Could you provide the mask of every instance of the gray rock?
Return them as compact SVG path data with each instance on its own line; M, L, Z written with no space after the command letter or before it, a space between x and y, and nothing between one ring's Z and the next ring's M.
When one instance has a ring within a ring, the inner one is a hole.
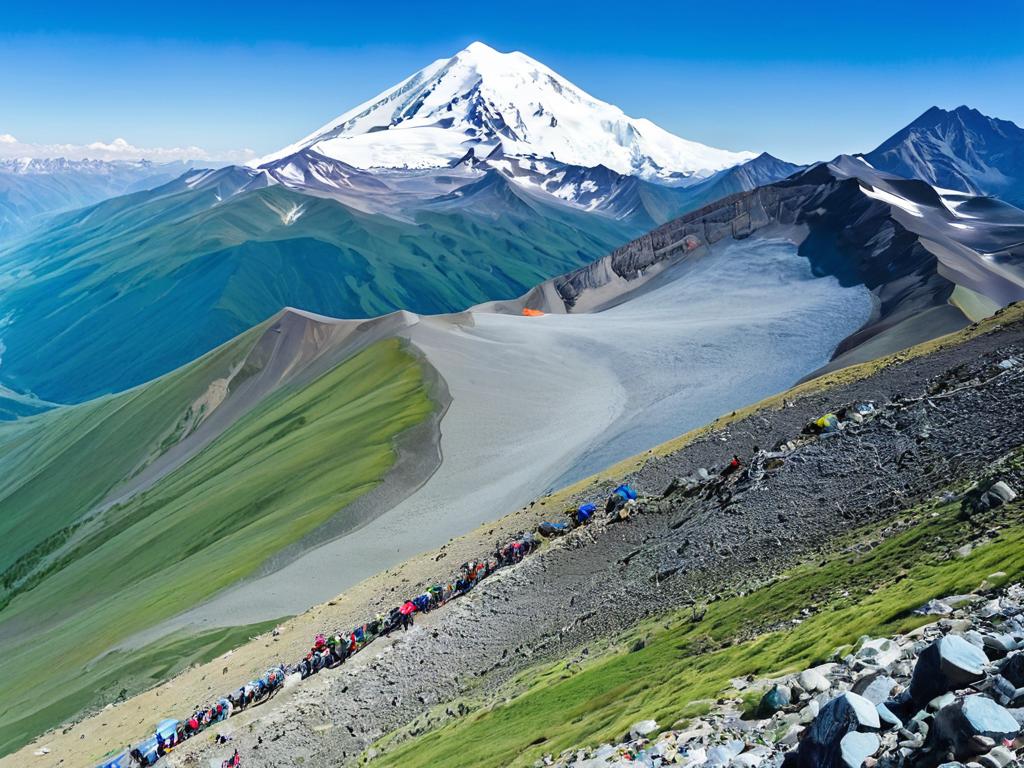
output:
M997 497L1004 504L1012 501L1017 498L1017 493L1005 481L998 481L989 488L989 493Z
M787 707L791 702L791 691L787 686L783 686L776 684L768 691L761 698L758 709L760 716L767 717Z
M939 615L944 616L953 614L953 609L951 606L939 599L931 599L925 604L915 609L914 613L918 615Z
M995 747L986 755L979 758L978 762L985 768L1004 768L1016 759L1014 753L1004 746L1000 745Z
M873 673L861 678L854 684L852 690L875 704L881 704L889 698L898 683L895 679L882 673Z
M939 750L951 752L957 759L964 760L983 754L1003 740L1015 738L1020 727L1011 714L993 700L981 694L976 694L967 697L960 702L944 708L935 716L933 730L933 746Z
M844 738L852 733L876 730L880 727L879 717L874 705L866 699L852 692L847 692L838 696L823 707L818 716L805 732L797 750L787 755L784 766L788 768L843 768L848 765L845 758L866 747L866 741L855 739L844 743ZM872 752L878 749L877 742Z
M873 733L852 732L845 735L840 742L841 756L843 763L849 768L861 768L865 760L875 754L880 747L879 737Z
M629 733L631 738L636 739L643 736L646 736L657 730L658 726L657 722L651 718L647 720L643 720L633 724L630 728Z
M900 659L902 652L898 645L891 640L886 638L871 639L865 638L856 654L857 658L866 663L879 667L887 667Z
M991 657L1000 658L1010 652L1018 648L1018 643L1010 634L984 634L983 639L984 648Z
M885 703L888 710L905 722L912 718L919 711L925 708L928 702L941 695L981 680L988 660L983 652L959 636L947 635L928 646L918 657L909 688L903 693Z
M808 669L800 673L798 677L798 682L801 688L809 692L823 692L829 690L832 686L831 682L822 674L818 671L814 669Z
M735 757L742 753L745 745L743 741L739 740L733 740L724 744L711 747L707 752L707 762L704 764L710 768L723 768L729 765Z
M1012 707L1017 707L1024 704L1024 653L1014 653L1006 658L1000 666L999 673L994 680L994 688L1003 704Z
M802 724L808 724L816 718L820 711L820 706L818 701L812 699L804 709L800 711L799 718L799 722Z

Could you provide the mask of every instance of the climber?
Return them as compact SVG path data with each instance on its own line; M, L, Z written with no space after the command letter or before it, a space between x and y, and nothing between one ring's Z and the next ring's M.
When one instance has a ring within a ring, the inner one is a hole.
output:
M404 631L414 624L413 614L416 612L416 606L410 601L406 601L399 609L402 619L402 627Z
M724 478L729 476L739 470L742 464L738 456L734 454L730 461L720 474L720 476Z
M626 484L622 484L615 489L609 497L606 503L605 512L610 517L615 516L625 505L628 501L634 501L638 499L636 491Z

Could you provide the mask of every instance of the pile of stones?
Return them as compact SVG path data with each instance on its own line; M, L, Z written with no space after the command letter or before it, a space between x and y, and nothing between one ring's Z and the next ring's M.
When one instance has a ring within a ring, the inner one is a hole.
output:
M861 638L854 651L831 662L771 681L735 680L734 685L748 701L759 701L754 712L743 712L736 698L724 699L711 713L663 731L654 720L638 721L620 743L573 750L539 760L537 764L579 768L683 766L714 768L921 768L966 766L984 768L1011 768L1024 764L1024 637L1024 587L1015 584L996 593L957 595L931 601L918 611L938 619L907 634L891 638Z

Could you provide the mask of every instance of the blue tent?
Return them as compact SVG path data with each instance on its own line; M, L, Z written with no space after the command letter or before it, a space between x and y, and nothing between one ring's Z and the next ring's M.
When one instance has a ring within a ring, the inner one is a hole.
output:
M578 524L582 524L588 521L596 511L596 505L592 503L586 503L579 507L576 514L576 520Z
M154 765L159 759L157 736L153 735L136 746L135 750L138 754L143 765Z
M174 740L177 734L177 727L180 721L176 719L168 719L160 721L157 725L155 730L155 734L158 738L162 738L166 742Z
M120 753L112 755L108 755L103 762L98 765L97 768L128 768L130 762L128 753L125 751L120 752Z

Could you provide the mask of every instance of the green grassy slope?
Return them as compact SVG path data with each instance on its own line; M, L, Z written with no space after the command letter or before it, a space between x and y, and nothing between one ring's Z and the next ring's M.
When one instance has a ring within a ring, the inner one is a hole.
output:
M394 461L393 441L399 433L423 420L433 409L418 362L394 339L371 346L301 388L286 387L273 394L192 459L146 491L104 513L101 520L82 527L32 589L17 593L0 615L0 675L9 682L0 709L0 752L10 751L43 729L76 714L86 704L102 703L111 692L97 687L97 679L113 680L137 665L145 669L162 656L155 649L96 661L120 641L191 606L254 571L269 556L301 538L378 484ZM71 473L91 488L79 490L71 477L54 492L45 480L7 490L3 498L21 494L11 508L35 504L45 511L54 503L57 520L45 522L47 531L68 523L82 507L77 503L60 503L60 487L78 495L83 505L94 498L105 481L90 476L105 473L104 462L119 465L108 473L115 476L133 461L121 458L122 441L136 455L151 448L148 442L168 420L146 409L114 430L107 423L133 404L130 397L153 397L156 411L163 402L148 389L187 385L188 368L132 393L40 417L53 439L41 442L41 451L56 453L51 461L29 457L24 465ZM31 419L9 435L0 456L17 464L11 453L33 449ZM213 641L205 638L187 642L180 659L200 651ZM5 541L3 550L8 561L32 542L21 542L17 551ZM60 455L62 445L77 440L77 454ZM217 352L230 357L239 351L231 345ZM94 409L112 409L111 413L96 418ZM40 649L60 649L58 654L40 653ZM9 524L7 534L16 535L17 526Z
M992 584L1024 578L1024 507L1018 502L995 516L1003 527L999 538L961 558L952 554L977 531L957 517L958 505L914 510L908 516L917 524L873 547L839 549L821 565L816 562L795 568L767 587L710 604L703 622L693 623L687 613L644 624L590 664L558 663L526 673L501 693L503 702L482 708L438 730L404 743L375 761L374 765L411 767L436 765L529 766L543 753L558 753L569 747L618 739L639 719L654 718L664 727L705 710L708 701L731 689L730 679L750 674L765 676L799 670L825 661L841 646L853 644L864 634L876 636L905 631L929 620L911 613L930 598L975 590L986 577L998 573ZM852 535L847 543L879 540L871 530ZM646 638L645 647L632 653L626 650L637 638ZM800 614L808 606L819 610L809 618ZM780 626L787 628L756 634L761 630Z
M6 583L15 574L7 572L16 560L72 524L120 482L131 475L150 456L159 450L160 439L171 433L187 407L204 393L212 380L224 377L242 362L263 330L261 325L195 361L151 383L121 394L44 414L36 418L0 424L0 570ZM7 586L0 583L0 602L6 597Z
M538 283L597 258L641 232L630 224L520 198L508 190L485 206L461 202L421 209L408 221L361 213L330 200L306 196L277 185L218 200L214 189L161 190L122 197L64 216L26 242L0 253L0 285L7 284L0 300L0 338L6 347L0 376L12 389L57 402L77 402L139 384L186 363L289 305L337 317L363 318L399 309L429 313L460 310L484 300L516 297Z

